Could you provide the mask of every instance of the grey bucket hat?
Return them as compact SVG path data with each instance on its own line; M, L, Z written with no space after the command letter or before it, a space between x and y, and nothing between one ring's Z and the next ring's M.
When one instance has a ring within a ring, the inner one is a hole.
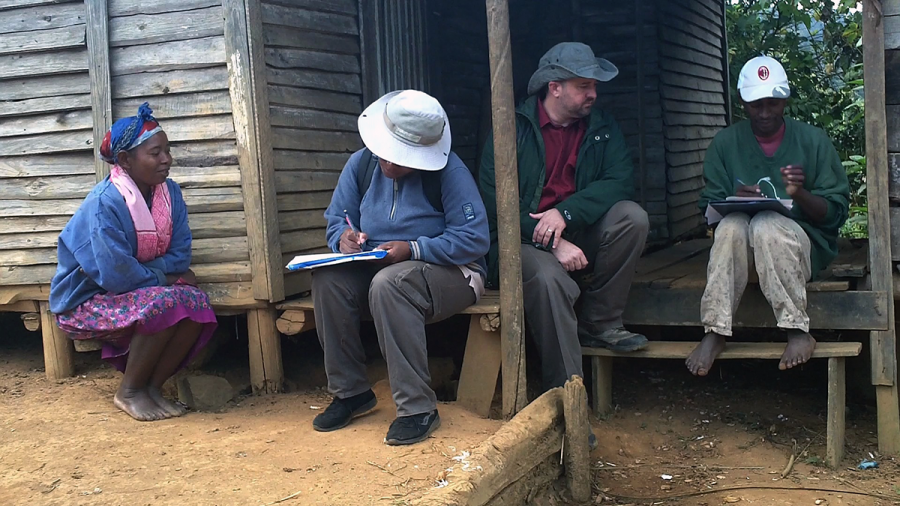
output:
M556 45L546 52L539 62L539 67L531 77L528 84L527 92L529 96L537 93L543 86L552 81L561 81L574 78L586 78L606 82L614 78L618 73L617 67L607 60L603 58L596 57L590 47L582 43L574 42L564 42Z

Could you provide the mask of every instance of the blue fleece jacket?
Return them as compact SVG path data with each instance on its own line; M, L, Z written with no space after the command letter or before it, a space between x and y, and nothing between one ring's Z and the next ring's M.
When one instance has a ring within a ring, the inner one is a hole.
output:
M465 265L476 263L484 275L486 265L484 259L490 245L486 212L477 187L469 170L456 154L451 152L446 166L441 172L441 194L444 213L438 212L433 208L423 190L421 173L416 170L395 182L383 175L379 166L375 167L370 186L364 195L360 195L357 176L362 149L351 156L341 174L330 204L325 213L328 225L327 242L332 251L339 252L340 237L348 227L344 215L345 208L352 222L369 236L364 249L372 249L385 242L401 240L410 241L412 259L440 265Z
M51 312L58 314L70 311L98 293L122 294L145 287L166 285L166 275L183 273L189 269L191 260L191 233L188 225L187 210L179 187L173 180L167 180L173 211L173 234L168 253L147 263L141 263L136 259L137 247L137 236L132 219L124 199L108 178L96 185L60 234L58 242L58 269L52 280L49 298Z

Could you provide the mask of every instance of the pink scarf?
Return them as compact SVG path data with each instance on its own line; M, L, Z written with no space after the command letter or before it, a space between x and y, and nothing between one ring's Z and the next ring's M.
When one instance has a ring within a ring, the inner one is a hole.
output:
M137 253L136 257L140 263L148 262L165 254L170 246L173 229L171 202L168 187L166 182L153 187L152 204L152 211L148 206L143 196L130 176L118 165L113 165L110 174L110 179L124 198L132 218L137 235Z

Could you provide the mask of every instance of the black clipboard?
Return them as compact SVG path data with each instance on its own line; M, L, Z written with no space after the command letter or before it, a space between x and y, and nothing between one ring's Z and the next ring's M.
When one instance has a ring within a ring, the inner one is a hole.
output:
M775 211L787 217L792 218L791 210L786 207L777 199L764 198L753 200L722 200L710 201L709 204L713 209L723 216L736 212L740 212L752 215L764 211Z

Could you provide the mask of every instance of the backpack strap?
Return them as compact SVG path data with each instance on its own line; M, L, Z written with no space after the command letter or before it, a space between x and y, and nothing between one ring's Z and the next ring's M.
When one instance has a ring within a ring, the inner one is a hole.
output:
M443 209L441 185L441 175L442 171L423 171L421 176L423 191L429 202L436 211L443 213ZM357 180L360 197L364 196L371 184L372 179L377 163L377 159L368 148L364 148L360 161L360 165L357 172Z
M432 207L438 212L443 213L444 211L442 200L442 195L441 178L443 170L439 171L424 171L422 174L422 184L425 195Z
M359 193L361 198L367 191L371 184L371 182L377 161L370 150L364 147L363 152L357 172L357 180Z

